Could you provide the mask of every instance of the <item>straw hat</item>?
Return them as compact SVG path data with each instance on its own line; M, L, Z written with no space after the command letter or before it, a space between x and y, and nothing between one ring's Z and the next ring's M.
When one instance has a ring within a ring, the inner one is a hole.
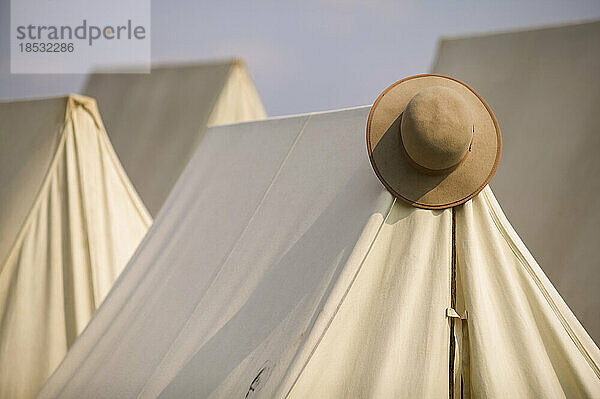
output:
M367 147L372 166L380 180L393 195L417 207L431 209L442 209L462 204L478 194L490 181L496 170L501 155L501 138L499 126L491 109L477 93L464 83L448 76L428 74L409 77L392 84L378 97L371 109L367 123Z

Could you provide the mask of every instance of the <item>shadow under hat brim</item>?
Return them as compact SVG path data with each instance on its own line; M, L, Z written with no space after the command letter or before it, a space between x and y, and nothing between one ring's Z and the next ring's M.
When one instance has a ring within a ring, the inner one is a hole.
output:
M496 170L501 155L501 138L499 126L491 109L479 95L467 85L455 79L441 75L417 75L397 82L385 90L372 106L367 123L367 147L371 163L377 175L387 189L395 196L417 207L429 209L442 209L462 204L478 194L490 181ZM455 90L466 100L470 108L474 131L471 149L465 159L455 168L445 172L436 174L426 173L413 167L401 143L400 127L401 115L409 101L421 90L433 86L441 86Z

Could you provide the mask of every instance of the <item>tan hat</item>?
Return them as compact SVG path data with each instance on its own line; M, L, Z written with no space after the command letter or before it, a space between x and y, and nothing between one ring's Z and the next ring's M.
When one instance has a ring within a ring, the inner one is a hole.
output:
M387 189L395 196L417 207L431 209L442 209L462 204L478 194L490 181L496 170L501 155L501 138L499 126L491 109L479 95L466 84L453 78L441 75L428 74L409 77L395 83L382 92L372 107L368 119L366 132L368 153L375 172Z

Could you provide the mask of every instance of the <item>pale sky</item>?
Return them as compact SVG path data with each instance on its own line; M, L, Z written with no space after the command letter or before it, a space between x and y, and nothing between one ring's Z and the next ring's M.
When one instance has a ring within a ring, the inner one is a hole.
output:
M430 71L439 38L526 28L600 19L600 0L566 1L562 0L492 1L473 0L405 1L370 0L237 1L153 0L152 5L152 61L159 63L184 62L240 57L245 60L269 115L280 115L332 109L372 103L379 92L392 82L406 76ZM0 0L0 99L55 95L80 91L85 75L11 75L9 55L10 0Z

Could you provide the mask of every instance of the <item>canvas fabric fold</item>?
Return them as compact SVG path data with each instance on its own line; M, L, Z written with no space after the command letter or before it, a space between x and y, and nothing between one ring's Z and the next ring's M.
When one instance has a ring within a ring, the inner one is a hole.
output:
M500 397L591 398L600 396L600 352L533 258L507 220L488 187L480 195L457 210L457 271L460 276L460 284L457 288L463 299L461 306L468 310L471 393L473 397Z
M1 138L24 145L2 149L3 155L18 164L24 160L31 162L16 175L5 176L4 187L14 187L14 194L25 199L21 204L9 201L0 204L4 211L10 206L11 211L22 216L19 227L2 236L3 245L8 241L12 243L0 266L0 398L32 398L62 360L108 292L150 225L151 219L124 173L105 133L94 100L73 95L61 98L0 104L4 117ZM17 180L29 176L33 181ZM35 145L47 142L47 147ZM0 224L3 229L12 226Z
M451 210L435 212L416 209L398 201L386 219L357 275L343 300L336 304L339 308L287 397L292 398L335 398L448 397L449 324L446 316L450 295L450 246Z

